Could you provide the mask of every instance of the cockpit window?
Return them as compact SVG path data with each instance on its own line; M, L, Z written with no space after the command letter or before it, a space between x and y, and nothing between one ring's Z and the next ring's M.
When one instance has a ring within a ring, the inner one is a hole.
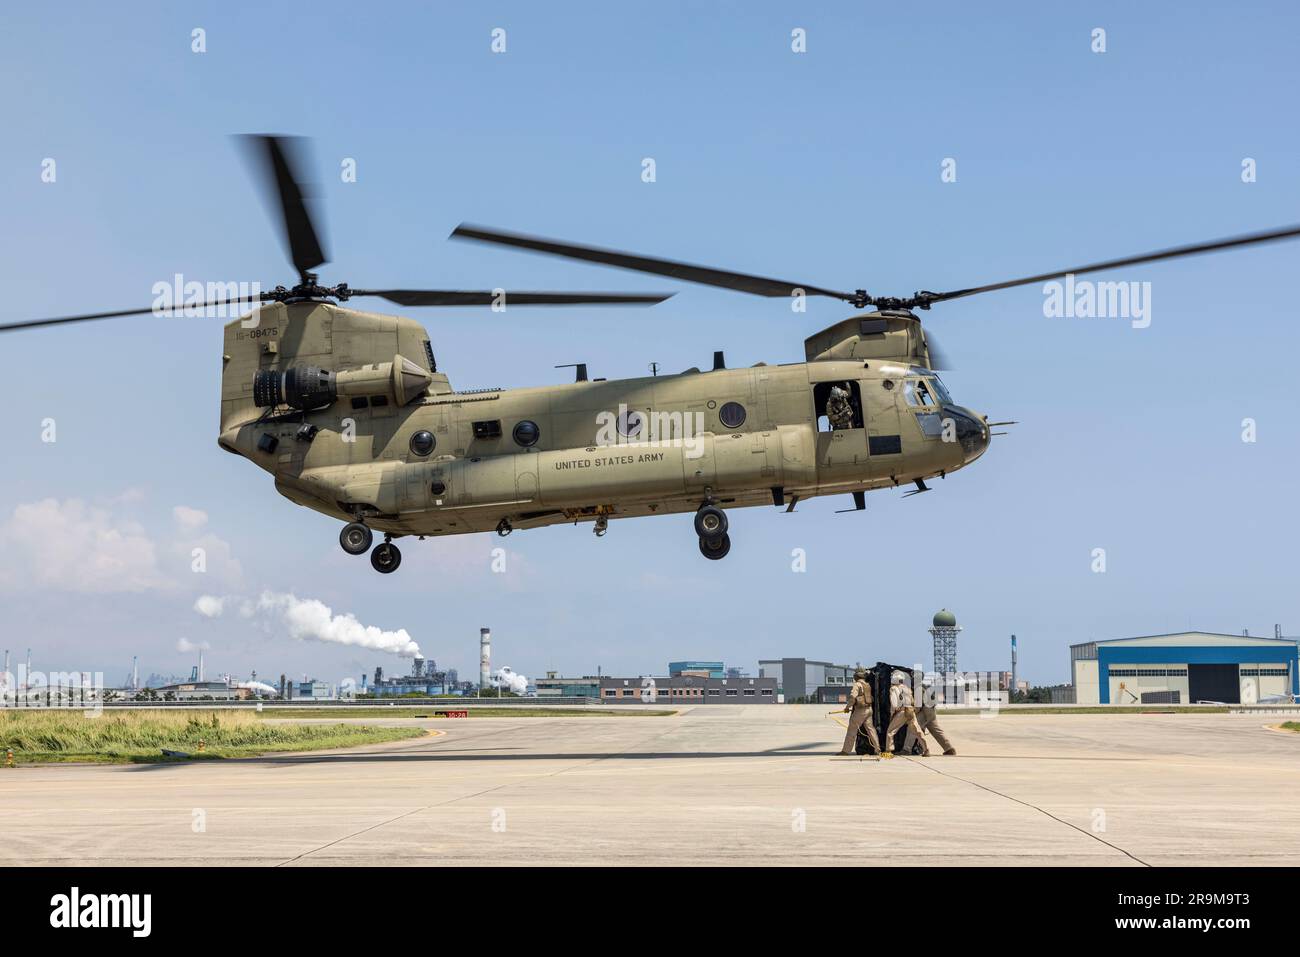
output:
M925 380L910 379L905 382L904 389L904 396L909 406L932 406L936 403Z
M919 366L911 366L908 370L909 374L926 380L942 404L952 404L952 397L938 376L933 370Z

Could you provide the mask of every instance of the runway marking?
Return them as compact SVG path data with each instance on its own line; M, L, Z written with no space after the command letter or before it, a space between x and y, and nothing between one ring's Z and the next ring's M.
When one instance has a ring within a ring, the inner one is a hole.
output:
M1030 808L1095 840L1124 854L1131 859L1144 866L1149 867L1153 866L1125 849L1106 840L1093 833L1082 828L1053 814L1038 806L970 780L961 778L925 764L921 764L909 756L904 756L909 761L943 776L962 782L1026 807Z

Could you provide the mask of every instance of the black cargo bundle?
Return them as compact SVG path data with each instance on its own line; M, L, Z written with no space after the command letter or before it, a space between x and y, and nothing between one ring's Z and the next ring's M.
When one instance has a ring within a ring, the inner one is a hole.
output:
M873 721L877 734L877 739L884 743L884 737L890 719L889 692L892 672L899 671L906 675L906 680L919 700L919 690L914 682L914 669L878 662L874 667L867 670L867 680L872 690L873 698ZM922 753L922 742L915 742L911 750L904 753L903 745L908 728L904 726L895 733L893 753L900 755L905 753L918 755ZM865 734L859 729L856 740L856 753L860 755L873 753Z

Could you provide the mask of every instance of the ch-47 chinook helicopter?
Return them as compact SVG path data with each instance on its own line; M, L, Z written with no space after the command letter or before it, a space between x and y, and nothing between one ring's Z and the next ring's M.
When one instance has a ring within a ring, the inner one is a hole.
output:
M955 403L935 371L944 366L915 312L949 300L1058 278L1300 236L1299 226L1202 243L948 292L919 292L904 298L848 292L463 225L452 237L556 255L769 297L822 296L841 299L860 312L806 338L804 362L730 369L716 352L712 370L620 380L589 379L581 364L572 384L457 392L437 366L425 326L411 319L360 311L342 305L359 296L378 297L403 306L654 304L671 294L542 293L371 289L319 285L315 269L327 261L310 215L290 139L266 136L246 138L300 279L293 287L184 305L189 310L252 303L254 311L224 325L219 446L269 472L282 496L344 522L339 543L351 555L370 553L372 567L383 574L396 570L402 558L392 539L521 529L588 520L602 536L610 519L692 512L701 554L716 561L730 550L728 511L766 504L792 510L801 499L847 493L861 511L867 490L910 485L912 495L982 456L998 423ZM154 308L38 319L1 326L2 331L150 313Z

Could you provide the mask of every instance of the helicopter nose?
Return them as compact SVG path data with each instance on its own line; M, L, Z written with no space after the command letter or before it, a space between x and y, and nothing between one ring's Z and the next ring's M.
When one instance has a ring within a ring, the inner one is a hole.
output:
M954 421L957 441L963 451L963 464L968 464L979 458L988 448L990 441L990 430L985 417L967 408L953 405L944 407L944 414Z

